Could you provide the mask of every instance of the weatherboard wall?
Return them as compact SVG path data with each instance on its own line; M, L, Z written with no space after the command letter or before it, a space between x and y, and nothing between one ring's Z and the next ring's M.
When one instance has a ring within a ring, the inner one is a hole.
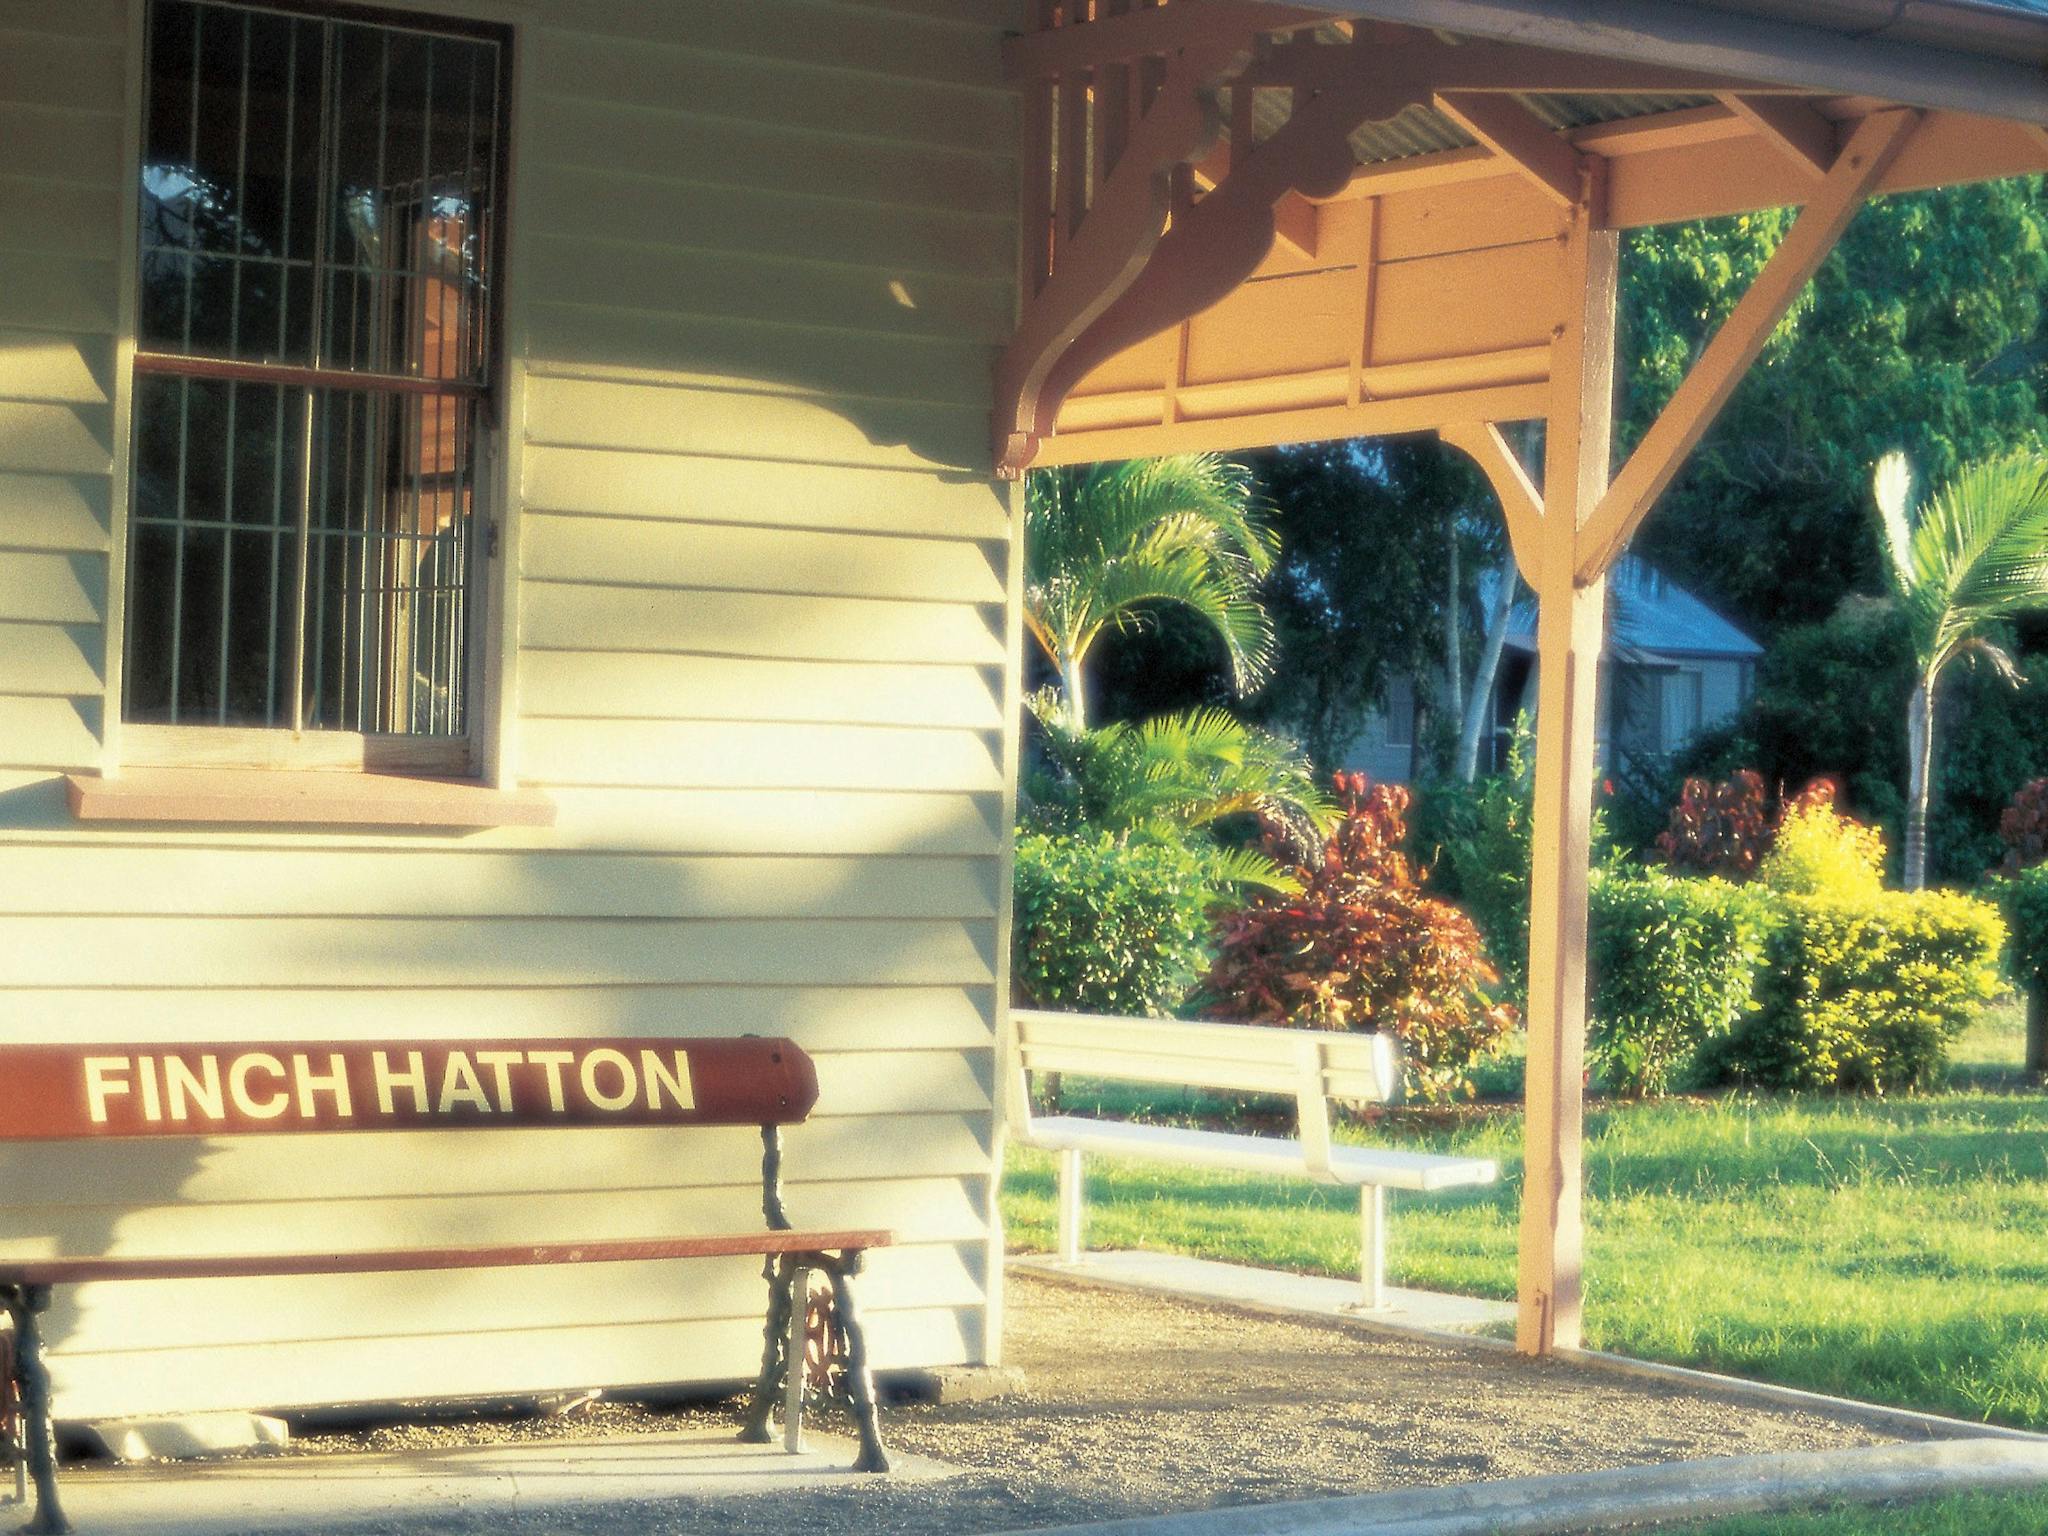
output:
M986 477L991 362L1013 312L1013 109L997 60L1006 7L975 0L576 0L447 6L518 26L505 526L493 772L553 796L558 825L455 835L74 823L61 775L122 766L111 664L118 656L138 7L125 0L10 0L0 20L0 800L0 1038L159 1041L787 1032L818 1058L821 1108L788 1138L795 1220L895 1226L903 1244L874 1258L866 1292L882 1366L993 1358L992 1057L1001 965L1016 571L1009 494ZM59 1413L64 1417L740 1378L759 1360L759 1265L743 1260L571 1270L82 1288L53 1313ZM748 1130L535 1130L475 1135L417 1132L15 1147L0 1153L0 1252L178 1252L624 1236L742 1226L758 1220L758 1138Z

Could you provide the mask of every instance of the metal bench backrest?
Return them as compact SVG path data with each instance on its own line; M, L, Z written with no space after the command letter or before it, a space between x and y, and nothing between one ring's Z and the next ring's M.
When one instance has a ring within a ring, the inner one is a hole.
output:
M0 1045L0 1141L547 1126L705 1125L778 1127L802 1122L818 1100L815 1065L793 1040L750 1036L733 1038L509 1039L198 1043L88 1043Z
M1012 1078L1010 1111L1014 1124L1029 1125L1028 1074L1055 1072L1295 1098L1304 1157L1312 1172L1327 1169L1330 1149L1327 1099L1384 1102L1398 1096L1400 1081L1398 1053L1391 1036L1263 1026L1132 1018L1019 1009L1012 1012L1017 1058Z

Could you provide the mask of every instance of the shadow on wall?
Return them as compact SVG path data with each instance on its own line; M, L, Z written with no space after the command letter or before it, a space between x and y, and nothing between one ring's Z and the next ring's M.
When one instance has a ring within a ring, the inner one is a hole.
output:
M975 1352L974 1309L989 1286L980 1233L993 1192L988 1171L994 860L916 855L772 858L468 849L380 838L375 845L281 848L158 847L129 904L154 916L55 916L8 968L23 1034L62 1036L68 1012L60 982L91 967L90 1037L141 1041L789 1033L820 1057L826 1102L790 1139L793 1216L894 1226L925 1251L878 1263L866 1299L877 1313L921 1314L920 1338L951 1314L962 1354ZM45 1144L0 1148L15 1207L4 1251L28 1253L293 1251L745 1228L759 1221L758 1139L745 1128L690 1131L389 1133ZM136 1283L60 1292L48 1324L61 1413L89 1417L119 1397L174 1406L297 1402L304 1381L321 1401L658 1384L701 1349L728 1375L758 1343L758 1266L740 1261L629 1275L532 1277L518 1271L260 1282ZM41 906L89 908L90 870L47 886ZM94 858L101 852L75 843L19 853ZM288 1347L262 1359L242 1348L275 1339Z

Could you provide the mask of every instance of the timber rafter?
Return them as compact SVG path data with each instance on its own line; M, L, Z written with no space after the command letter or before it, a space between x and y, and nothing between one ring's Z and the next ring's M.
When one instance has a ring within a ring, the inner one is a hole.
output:
M1024 89L1022 319L998 367L995 457L999 472L1015 475L1035 459L1071 392L1102 364L1218 303L1255 274L1275 248L1311 264L1324 251L1322 205L1351 191L1361 174L1350 140L1358 129L1418 105L1433 106L1478 139L1487 171L1516 173L1562 210L1574 197L1585 151L1516 98L1556 92L1698 92L1731 104L1714 110L1752 133L1765 120L1812 144L1811 108L1753 83L1687 70L1492 43L1460 43L1409 27L1326 25L1327 11L1255 0L1037 0L1035 30L1008 43L1005 64ZM1255 132L1254 94L1289 102L1283 121ZM1163 426L1174 424L1180 365L1163 386ZM1350 405L1363 405L1364 360L1351 369ZM1482 372L1469 383L1514 384L1510 371Z

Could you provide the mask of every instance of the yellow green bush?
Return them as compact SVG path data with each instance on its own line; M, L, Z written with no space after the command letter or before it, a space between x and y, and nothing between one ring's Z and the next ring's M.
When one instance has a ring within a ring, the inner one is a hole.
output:
M1945 1066L1949 1046L2001 987L1999 960L2006 943L2006 928L1996 905L1961 893L1942 891L1779 893L1767 904L1764 962L1758 973L1755 1010L1715 1054L1723 1073L1762 1085L1803 1089L1840 1088L1885 1092L1932 1086Z
M1882 891L1887 849L1881 832L1839 813L1827 798L1818 798L1788 808L1777 829L1772 847L1761 862L1757 877L1768 888L1781 894L1854 899L1872 898Z

